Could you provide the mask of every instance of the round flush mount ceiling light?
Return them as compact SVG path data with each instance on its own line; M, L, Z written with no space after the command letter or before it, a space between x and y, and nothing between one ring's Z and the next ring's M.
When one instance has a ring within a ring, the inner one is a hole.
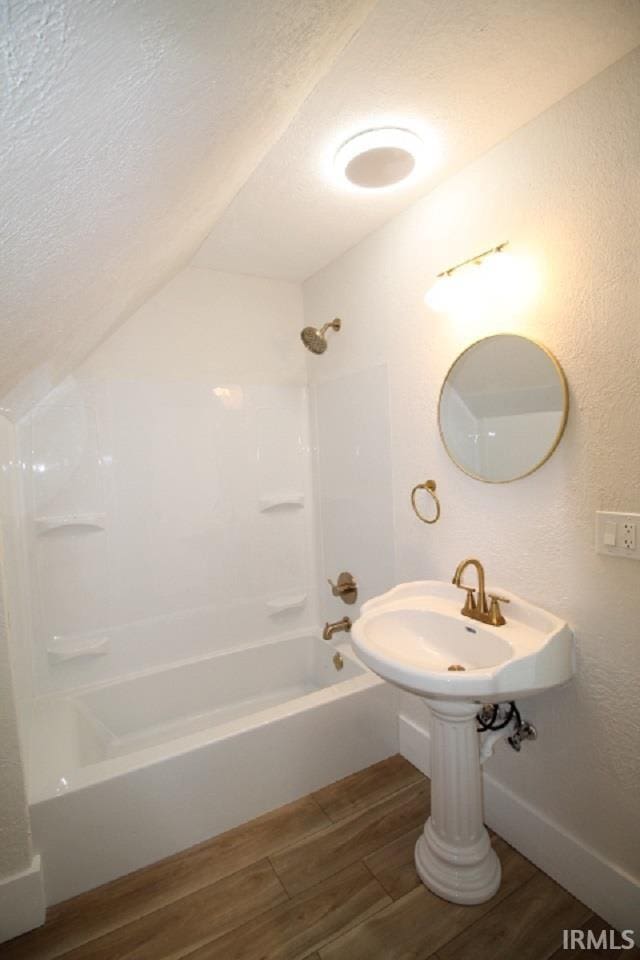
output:
M389 127L369 130L359 133L342 144L335 156L334 164L337 177L348 186L361 190L379 190L392 188L415 179L424 171L426 164L425 142L416 134L406 129Z

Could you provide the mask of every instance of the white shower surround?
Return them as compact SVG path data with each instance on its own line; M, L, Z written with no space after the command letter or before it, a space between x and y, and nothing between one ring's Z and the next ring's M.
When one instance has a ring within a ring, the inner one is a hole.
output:
M295 285L192 268L184 270L19 424L18 432L22 470L18 472L24 509L23 531L30 575L28 603L32 611L32 640L19 649L20 678L31 677L32 697L67 690L157 666L316 626L313 512L308 403L303 351L297 337L303 321L300 290Z
M188 268L170 282L19 424L20 467L7 470L19 483L25 595L13 613L26 613L14 651L35 845L43 860L47 903L54 903L216 834L395 752L398 744L397 699L393 691L346 655L344 675L334 671L331 648L318 639L317 566L312 450L318 421L330 429L333 396L314 395L310 411L304 351L298 338L303 322L301 289L295 284ZM384 370L363 382L364 405L359 421L372 435L385 411ZM374 503L387 502L388 466L378 462L378 483L370 485ZM345 609L333 599L332 617Z

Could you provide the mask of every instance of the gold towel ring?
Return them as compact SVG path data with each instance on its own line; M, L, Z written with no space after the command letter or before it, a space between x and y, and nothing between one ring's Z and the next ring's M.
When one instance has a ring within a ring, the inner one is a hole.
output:
M411 492L411 499L412 507L417 517L423 522L429 524L433 524L439 519L441 510L440 506L440 502L436 494L436 482L433 480L429 480L416 485ZM436 511L435 515L432 519L428 519L420 513L416 504L416 495L419 490L426 490L431 496L435 504Z

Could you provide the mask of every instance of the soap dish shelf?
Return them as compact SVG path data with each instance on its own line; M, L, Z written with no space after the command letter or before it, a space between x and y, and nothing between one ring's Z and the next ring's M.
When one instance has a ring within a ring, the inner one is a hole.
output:
M53 637L47 644L46 648L48 659L51 664L61 664L72 660L90 658L102 656L108 653L110 648L110 640L108 636L100 636L88 639L57 637Z
M304 494L297 492L268 496L259 497L258 504L260 512L267 512L282 507L291 507L298 508L304 506Z
M104 530L106 525L106 514L100 513L85 513L81 514L71 514L65 515L37 517L34 522L37 534L41 536L56 530L68 528L95 530Z
M287 611L303 607L307 600L307 593L298 594L279 597L267 601L266 605L270 616L274 616Z

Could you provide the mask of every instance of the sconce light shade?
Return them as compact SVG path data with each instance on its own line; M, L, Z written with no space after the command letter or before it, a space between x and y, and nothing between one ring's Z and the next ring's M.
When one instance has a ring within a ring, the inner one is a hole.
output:
M437 313L446 313L451 304L455 280L450 274L446 273L437 278L433 286L428 289L424 296L424 303Z
M425 304L438 313L444 313L451 309L455 295L455 291L456 281L454 276L446 273L437 278L434 284L426 293L424 298Z

